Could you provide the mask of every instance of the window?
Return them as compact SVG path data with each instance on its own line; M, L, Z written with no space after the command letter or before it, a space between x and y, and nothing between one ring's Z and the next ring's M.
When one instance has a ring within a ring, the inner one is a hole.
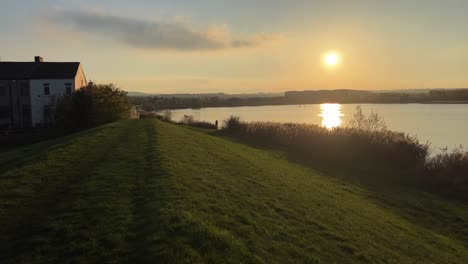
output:
M21 96L30 96L30 92L29 85L27 82L20 82L20 92Z
M66 90L66 94L70 95L72 90L72 86L71 88L72 84L70 83L65 83Z
M6 87L2 86L0 86L0 96L6 96Z
M50 93L50 84L48 83L44 83L43 85L44 91L44 95L49 95Z
M10 116L10 110L8 106L0 106L0 118L9 118Z

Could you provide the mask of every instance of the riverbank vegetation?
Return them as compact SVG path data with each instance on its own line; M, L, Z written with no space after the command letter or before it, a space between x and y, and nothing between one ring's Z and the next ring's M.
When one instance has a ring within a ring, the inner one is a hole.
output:
M192 115L184 115L184 117L180 120L173 120L171 111L167 110L162 113L147 112L145 111L140 112L140 118L142 119L153 118L168 122L171 122L175 124L180 124L195 127L207 129L218 129L218 123L212 123L195 119Z
M297 162L284 152L273 149L258 149L242 143L235 137L227 137L215 130L197 129L153 119L120 121L52 140L0 154L0 253L3 263L304 263L464 263L468 256L468 208L465 204L390 181L371 185L366 182L355 182L349 179L364 172L355 173L346 168L344 177L336 170L325 170L320 166ZM334 160L334 169L342 167L340 160Z
M339 162L360 162L373 164L390 165L400 167L411 167L415 164L423 164L427 155L428 149L427 145L419 143L417 139L406 135L402 133L385 130L372 130L368 131L350 127L342 127L330 129L316 125L308 124L267 122L242 122L236 117L232 117L224 122L223 131L234 136L268 146L273 146L292 153L298 156L314 159L335 160Z
M446 151L427 160L423 175L424 181L433 191L440 192L446 195L453 195L459 197L468 201L468 152L463 151L460 147L460 149L456 149L451 152Z
M387 129L383 120L375 112L366 117L358 106L355 116L347 126L329 129L316 125L289 123L263 122L243 122L238 117L232 116L224 121L223 132L229 135L270 148L276 148L286 152L305 162L311 162L316 164L328 163L332 166L343 166L360 167L368 169L376 180L389 181L400 181L440 193L468 201L468 154L460 150L431 157L428 150L430 146L426 143L420 143L416 137L409 136L404 133L391 131ZM390 179L380 178L378 177L390 177Z

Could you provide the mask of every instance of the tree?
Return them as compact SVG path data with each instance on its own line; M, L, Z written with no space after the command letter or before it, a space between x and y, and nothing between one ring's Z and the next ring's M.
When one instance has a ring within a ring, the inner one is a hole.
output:
M375 112L373 111L367 116L364 114L361 105L358 105L354 114L352 119L348 121L347 126L353 128L360 130L369 131L383 131L387 130L386 124L384 119Z
M86 129L107 123L114 122L119 120L128 118L129 114L130 104L127 97L127 93L112 84L96 84L91 81L88 85L78 90L71 95L66 95L55 99L51 105L51 121L53 125L68 130L77 130Z

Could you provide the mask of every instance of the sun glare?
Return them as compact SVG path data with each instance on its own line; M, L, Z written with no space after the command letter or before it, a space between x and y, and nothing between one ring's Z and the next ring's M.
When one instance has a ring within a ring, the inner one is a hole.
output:
M321 104L320 106L321 112L320 116L322 117L322 126L327 128L330 129L340 126L342 122L341 118L345 115L341 112L341 105L339 104Z
M337 52L331 51L327 53L326 53L323 58L323 61L326 67L327 66L329 68L335 68L340 62L340 56Z

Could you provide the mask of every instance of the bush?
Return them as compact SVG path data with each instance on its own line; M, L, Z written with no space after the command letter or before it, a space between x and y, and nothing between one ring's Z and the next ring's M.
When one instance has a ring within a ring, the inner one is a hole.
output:
M191 115L184 115L184 116L180 123L191 126L196 127L208 129L216 129L218 128L216 124L211 123L203 121L198 121Z
M433 189L451 194L468 200L468 152L464 152L461 147L451 152L447 152L447 149L442 153L430 158L426 164L423 182L428 184Z
M153 112L141 111L140 110L139 118L142 119L150 118L154 118L158 119L163 120L163 116Z
M203 121L198 121L194 122L188 125L192 126L206 129L216 129L218 128L215 124Z
M119 89L112 84L95 84L91 82L88 85L78 90L71 95L66 95L62 97L54 98L51 106L51 110L47 117L52 125L56 127L60 127L66 130L77 130L86 129L107 123L113 122L130 117L129 116L130 105L128 101L126 92Z
M238 117L231 117L224 121L224 125L223 130L229 133L265 144L269 146L279 147L291 152L304 156L330 160L340 159L344 161L369 161L387 164L393 166L397 165L401 167L415 166L413 165L423 166L428 153L428 145L419 143L417 138L408 136L403 133L394 132L386 130L377 130L348 127L329 129L315 125L305 124L266 122L257 122L247 123L240 121Z
M163 121L171 122L172 120L172 112L168 110L167 110L163 113L162 118Z
M371 112L368 117L363 113L362 108L360 105L358 105L354 114L352 120L348 121L347 126L353 128L360 130L369 131L383 131L387 130L386 124L384 119L375 112L371 111Z
M246 123L240 121L240 117L235 116L231 115L230 117L223 121L223 130L229 131L232 132L238 132L247 125L246 124Z
M181 121L184 124L189 125L195 122L195 120L193 116L191 115L184 115L184 116Z

